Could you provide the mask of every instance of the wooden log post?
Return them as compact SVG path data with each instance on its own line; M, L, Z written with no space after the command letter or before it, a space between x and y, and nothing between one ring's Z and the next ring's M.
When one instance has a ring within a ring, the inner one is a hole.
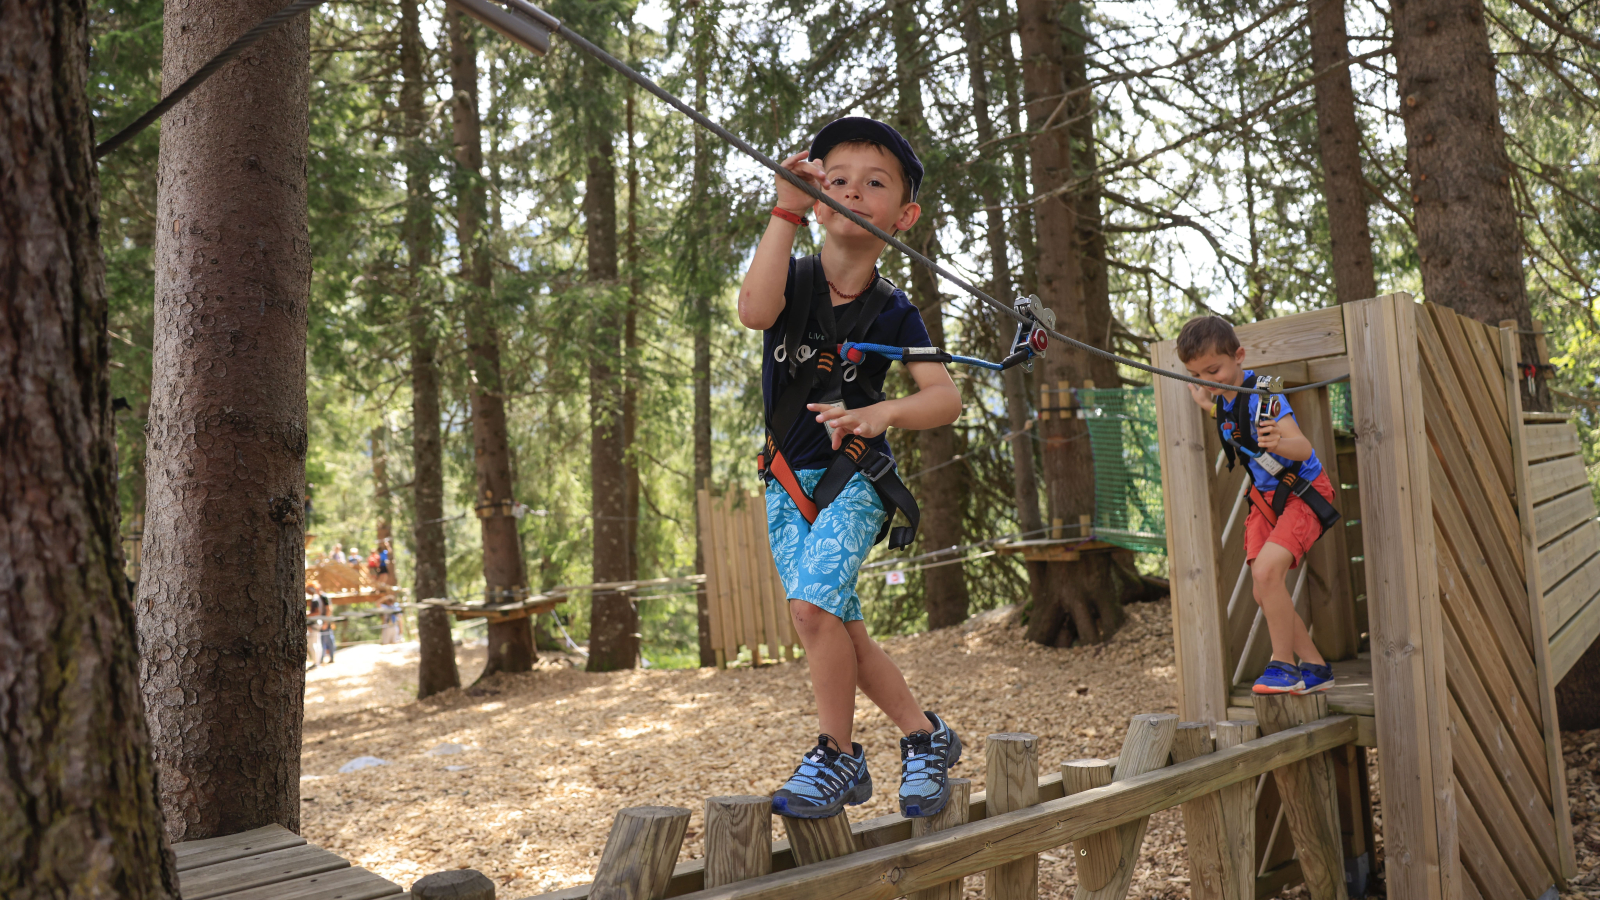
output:
M1118 760L1113 781L1122 781L1168 765L1179 717L1172 714L1143 714L1132 717ZM1093 887L1080 880L1074 895L1076 900L1122 900L1130 889L1136 863L1148 824L1148 816L1116 827L1118 857L1112 875L1103 885Z
M772 868L771 853L772 829L770 796L731 796L708 798L705 803L705 854L704 887L711 888L768 874Z
M1038 800L1037 736L1025 733L999 733L988 736L986 748L986 777L987 795L986 818L1036 805ZM988 900L1036 900L1038 893L1038 855L1031 854L1020 859L987 869L985 883L985 894Z
M664 896L690 820L690 810L674 807L648 806L623 809L617 813L601 857L596 876L589 892L590 900L661 900Z
M1274 773L1290 832L1294 842L1303 877L1312 900L1348 900L1343 864L1342 837L1339 824L1337 787L1329 754L1324 753L1278 768ZM1327 699L1325 694L1301 695L1254 695L1255 710L1262 732L1270 734L1327 717Z
M416 900L495 900L496 890L494 882L476 869L460 869L430 874L414 882L409 895Z
M1234 893L1225 895L1230 900L1255 900L1256 856L1256 779L1253 778L1219 789L1227 850L1233 871L1240 876L1232 886ZM1219 751L1242 745L1258 737L1258 724L1253 721L1222 721L1215 724L1215 750Z
M956 778L948 780L949 795L945 808L933 816L911 819L913 837L921 837L961 825L967 824L969 818L972 783L970 779ZM962 900L963 879L957 878L943 884L909 895L909 900Z
M1079 883L1094 886L1104 886L1114 875L1120 852L1117 841L1117 831L1114 827L1075 842L1070 846ZM1071 795L1110 784L1114 775L1112 763L1101 759L1078 759L1064 763L1061 770L1064 795Z
M784 822L797 866L803 866L826 861L855 852L860 848L852 832L847 814L843 811L829 818L809 819L785 817Z
M1190 866L1190 895L1195 900L1236 900L1240 875L1235 869L1235 861L1227 846L1227 832L1222 810L1223 799L1220 791L1198 797L1182 805L1183 824L1187 855ZM1184 722L1177 725L1172 752L1173 762L1181 762L1214 752L1214 743L1209 722ZM1253 872L1246 871L1245 876L1253 888Z

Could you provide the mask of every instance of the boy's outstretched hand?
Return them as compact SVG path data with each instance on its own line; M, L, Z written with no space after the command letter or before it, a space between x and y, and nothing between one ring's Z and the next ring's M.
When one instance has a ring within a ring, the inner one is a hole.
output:
M870 439L881 435L891 423L889 410L885 409L885 404L880 403L857 409L837 407L827 404L808 404L808 409L818 414L817 421L829 428L833 449L838 450L845 434L853 434Z
M1209 412L1213 408L1216 398L1203 387L1199 385L1191 383L1186 383L1189 393L1196 404Z
M820 190L825 190L825 169L822 162L808 160L809 150L803 150L794 154L782 163L783 167ZM778 206L790 212L803 216L812 208L815 202L813 198L782 177L775 174Z
M1279 448L1280 444L1284 437L1277 421L1268 421L1257 424L1257 444L1263 450L1269 452L1276 452Z

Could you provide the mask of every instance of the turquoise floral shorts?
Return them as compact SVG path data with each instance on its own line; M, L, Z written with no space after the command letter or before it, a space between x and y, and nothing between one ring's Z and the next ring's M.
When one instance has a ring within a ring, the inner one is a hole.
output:
M863 620L856 584L858 573L887 514L873 484L859 472L852 477L836 499L820 512L815 523L808 524L785 490L775 480L767 485L766 498L771 551L789 598L804 600L848 622ZM825 470L802 470L795 474L807 493L812 493Z

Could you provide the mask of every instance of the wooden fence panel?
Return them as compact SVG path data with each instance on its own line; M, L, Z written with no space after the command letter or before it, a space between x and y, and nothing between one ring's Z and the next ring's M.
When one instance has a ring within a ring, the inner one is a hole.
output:
M701 533L705 548L706 586L714 644L725 663L737 659L741 646L751 649L753 660L759 665L763 646L769 656L791 659L796 641L789 617L786 594L770 551L764 495L760 493L730 492L715 496L703 490L698 495L701 511Z

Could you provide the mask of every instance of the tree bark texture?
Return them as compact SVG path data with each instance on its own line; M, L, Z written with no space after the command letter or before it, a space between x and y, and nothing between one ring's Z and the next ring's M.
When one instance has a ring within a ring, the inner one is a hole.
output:
M106 333L108 314L99 231L99 194L87 93L87 4L67 2L10 2L0 9L0 28L6 35L0 61L0 259L0 463L0 895L9 898L177 898L175 864L166 841L138 676L136 623L121 558Z
M495 603L525 598L528 584L514 517L514 495L498 336L492 308L492 264L478 99L478 72L475 35L467 19L452 8L449 12L450 63L453 91L452 108L457 197L457 240L461 255L461 288L466 297L467 350L472 384L470 399L477 489L475 509L480 522L486 599ZM488 624L488 659L481 678L500 672L529 672L537 655L529 616Z
M1360 134L1350 73L1344 0L1311 0L1309 19L1312 71L1324 73L1315 84L1315 106L1324 197L1328 216L1335 291L1339 303L1375 297L1377 293L1364 183L1361 166Z
M390 493L388 479L386 435L387 427L381 423L370 431L369 446L372 463L372 473L374 488L374 503L377 513L377 519L375 528L376 538L379 543L392 537Z
M638 241L638 172L634 125L636 101L634 86L631 82L625 85L625 131L628 150L627 169L627 195L626 255L628 267L627 302L623 332L623 364L622 429L621 438L624 454L625 486L623 520L626 549L626 579L639 578L639 516L642 487L635 448L637 438L640 373L636 358L639 347L637 324L642 290L639 272L640 256Z
M1043 383L1052 390L1051 415L1040 423L1044 457L1043 463L1050 518L1075 526L1080 515L1093 514L1094 464L1084 422L1061 410L1074 405L1073 395L1065 392L1091 378L1100 384L1115 384L1115 366L1059 347L1045 356L1040 367ZM1022 55L1023 92L1030 140L1030 171L1035 195L1058 189L1072 175L1074 162L1069 131L1064 128L1048 128L1065 87L1065 51L1054 5L1046 0L1018 0L1018 24ZM1036 204L1038 294L1046 305L1057 313L1057 330L1098 347L1106 345L1106 334L1094 326L1109 319L1090 311L1086 295L1083 250L1078 232L1079 211L1076 197L1065 193ZM1028 639L1047 644L1058 643L1063 624L1070 619L1076 638L1097 643L1103 636L1091 609L1092 586L1068 563L1049 563L1043 607L1036 601L1028 625Z
M427 125L425 56L418 0L401 0L400 60L402 75L400 102L404 130L407 197L403 232L407 253L409 294L412 300L408 313L412 399L414 600L447 597L446 548L443 521L443 470L439 376L436 363L437 339L432 328L434 283L427 273L433 266L436 237L431 199L429 153L423 136ZM419 646L418 699L461 686L448 613L440 609L420 608L417 621Z
M306 343L310 269L307 211L309 25L302 17L266 35L164 116L160 134L151 401L147 435L148 502L138 603L142 681L168 834L174 842L223 835L275 823L298 832L300 756L304 678L304 469L307 444ZM163 83L174 86L281 4L274 0L247 0L230 6L169 4L164 15Z
M905 236L926 256L937 260L939 249L936 232L939 214L937 161L925 122L921 82L921 51L924 41L912 2L895 4L891 18L897 59L898 129L916 146L923 148L924 157L932 166L919 198L924 211L922 220ZM923 552L961 545L965 522L964 509L968 478L967 466L953 463L961 439L953 424L919 432L915 435L920 470L925 473L916 482L920 510ZM924 569L924 602L929 628L936 629L959 624L967 619L970 601L965 568L958 564ZM911 265L911 297L920 310L933 345L944 345L942 300L936 275L922 265Z
M691 237L685 250L689 257L688 278L693 344L692 377L693 490L710 489L712 473L711 364L712 299L699 267L701 243ZM695 85L695 108L703 113L707 112L707 103L710 44L716 33L702 3L695 7L693 42L690 49ZM695 128L693 132L693 197L701 213L707 209L707 191L711 175L711 145L703 129ZM709 603L706 587L702 585L696 590L698 647L701 667L716 667L717 659L711 638ZM705 548L701 536L705 525L700 521L698 502L695 506L695 572L706 572ZM690 221L704 223L705 215L694 215Z
M621 324L613 298L618 276L615 163L610 133L598 133L593 136L583 203L588 247L588 280L595 286L592 335L595 343L590 359L591 479L593 514L592 573L596 583L629 579L626 519L626 469L618 377ZM639 654L639 619L630 597L617 591L594 591L592 597L588 671L606 671L634 668Z
M1425 298L1490 325L1514 318L1525 331L1533 327L1522 264L1523 240L1510 185L1512 171L1499 115L1494 58L1490 49L1483 0L1395 0L1391 14L1398 94L1407 143L1406 169L1410 177L1418 251ZM1548 386L1540 379L1536 396L1524 398L1529 409L1549 409ZM1532 335L1523 335L1522 357L1537 360Z

